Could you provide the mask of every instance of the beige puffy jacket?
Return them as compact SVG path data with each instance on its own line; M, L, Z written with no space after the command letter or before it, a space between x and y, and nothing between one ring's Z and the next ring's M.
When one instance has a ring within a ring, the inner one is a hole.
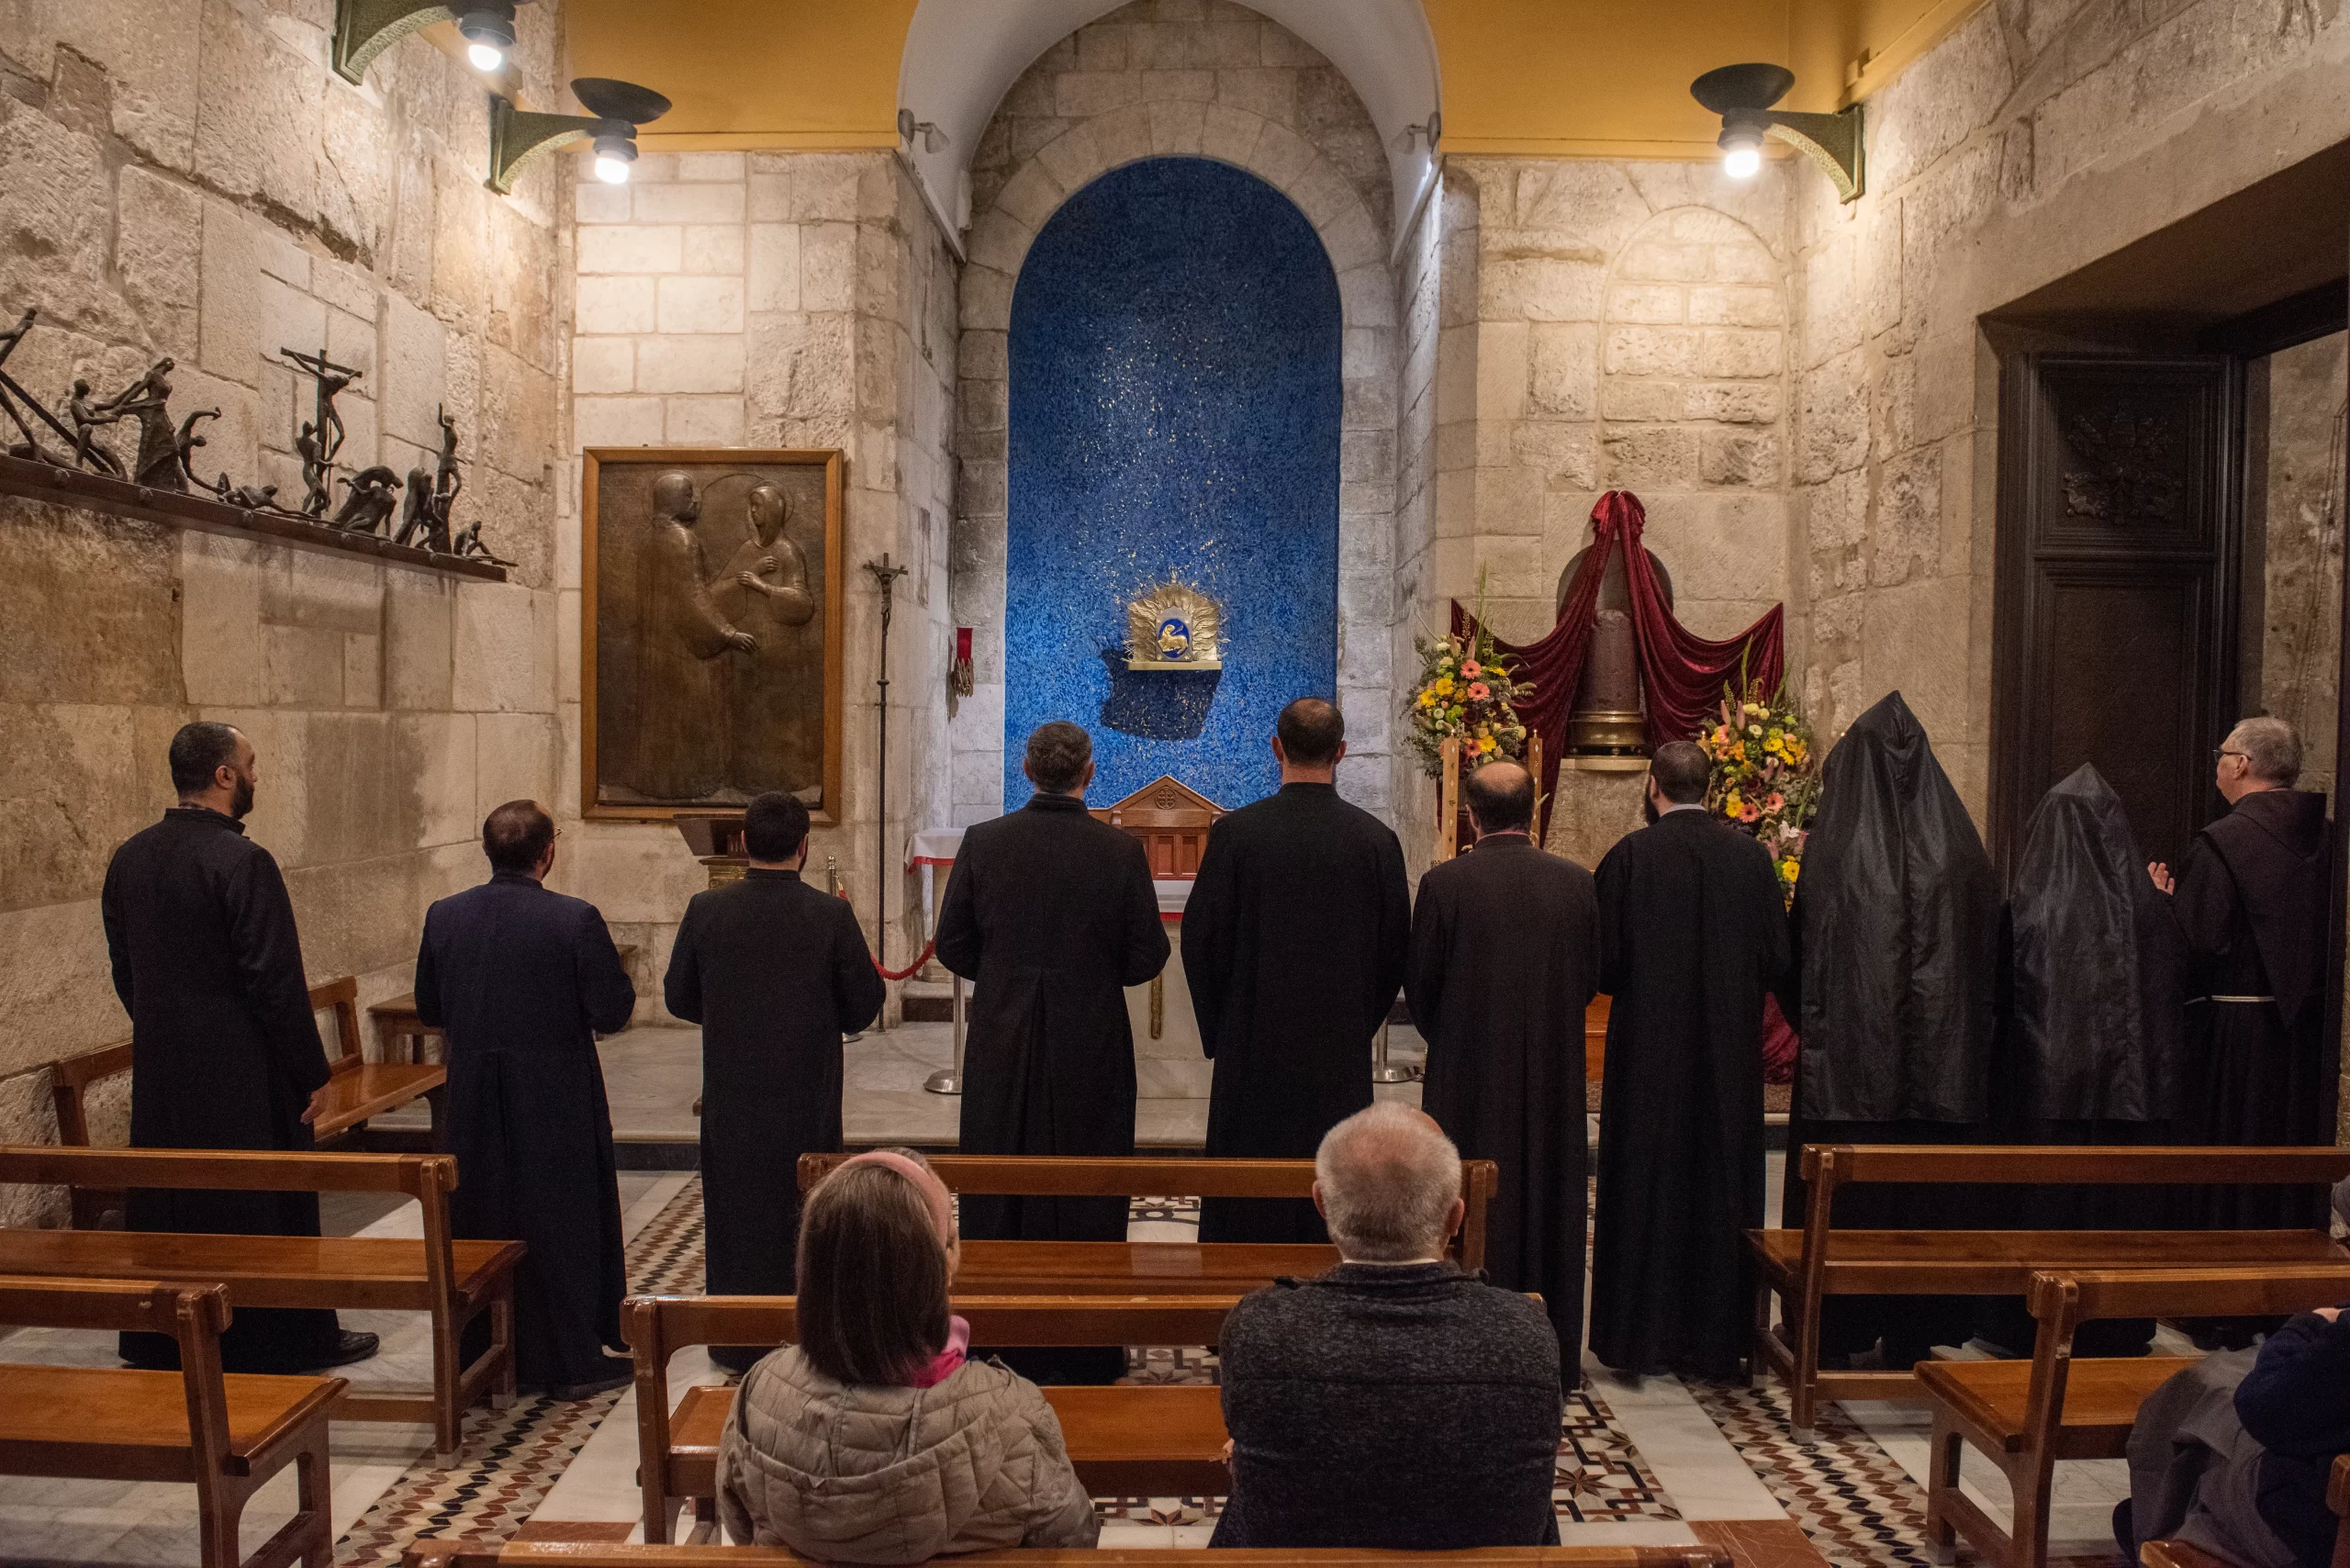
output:
M766 1357L745 1376L722 1442L718 1470L719 1504L725 1530L736 1543L785 1548L829 1562L882 1564L918 1563L933 1556L1012 1547L1093 1547L1099 1521L1068 1460L1057 1417L1035 1385L996 1364L967 1362L934 1388L842 1383L822 1373L793 1346Z

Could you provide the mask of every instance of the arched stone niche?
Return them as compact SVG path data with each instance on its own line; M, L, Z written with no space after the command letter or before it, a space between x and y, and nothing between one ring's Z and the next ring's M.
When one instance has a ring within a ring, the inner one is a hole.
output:
M1382 813L1388 805L1393 711L1390 652L1395 457L1396 290L1390 265L1391 173L1376 130L1345 77L1292 33L1239 6L1197 6L1137 0L1055 44L1007 93L975 154L969 259L962 278L957 506L951 569L955 622L974 628L975 689L949 723L955 819L980 821L1002 809L1009 329L1014 287L1035 235L1070 196L1110 170L1152 157L1203 157L1247 170L1289 197L1315 228L1337 281L1343 327L1338 521L1338 689L1350 746L1339 780L1349 800Z

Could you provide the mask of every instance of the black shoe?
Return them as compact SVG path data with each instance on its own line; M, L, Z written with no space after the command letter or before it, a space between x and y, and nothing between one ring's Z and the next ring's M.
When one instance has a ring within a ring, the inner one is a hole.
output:
M374 1357L379 1349L379 1337L373 1332L343 1330L339 1333L337 1342L327 1356L303 1371L314 1372L347 1365Z
M622 1358L607 1356L603 1358L604 1371L584 1381L569 1383L547 1385L544 1391L547 1396L559 1401L574 1401L588 1399L627 1385L633 1378L633 1363Z

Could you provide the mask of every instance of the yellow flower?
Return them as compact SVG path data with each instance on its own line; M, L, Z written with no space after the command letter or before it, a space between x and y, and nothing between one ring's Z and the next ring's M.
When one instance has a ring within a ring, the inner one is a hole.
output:
M1737 816L1743 810L1743 801L1739 792L1734 790L1726 797L1723 806L1725 815Z
M1797 882L1799 872L1799 862L1791 858L1782 863L1781 875L1784 880L1791 884Z
M1490 735L1483 735L1479 738L1477 749L1481 754L1496 750L1496 741Z
M1434 690L1440 698L1451 695L1455 684L1449 674L1440 678L1435 684Z

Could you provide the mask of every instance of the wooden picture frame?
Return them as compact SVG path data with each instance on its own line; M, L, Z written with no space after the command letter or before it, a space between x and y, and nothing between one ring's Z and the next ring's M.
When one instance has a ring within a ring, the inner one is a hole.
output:
M809 805L815 826L838 826L844 812L843 778L845 585L843 453L837 449L589 448L582 453L581 492L580 755L581 813L585 819L609 821L670 821L682 812L739 808L744 796L733 787L699 798L610 800L599 742L627 720L605 714L599 702L599 613L603 608L601 558L612 553L599 549L608 522L615 529L636 521L601 515L609 470L682 470L696 479L696 495L721 477L755 476L758 469L820 469L823 501L822 589L814 619L822 636L821 728L820 799ZM808 480L791 476L804 489Z

